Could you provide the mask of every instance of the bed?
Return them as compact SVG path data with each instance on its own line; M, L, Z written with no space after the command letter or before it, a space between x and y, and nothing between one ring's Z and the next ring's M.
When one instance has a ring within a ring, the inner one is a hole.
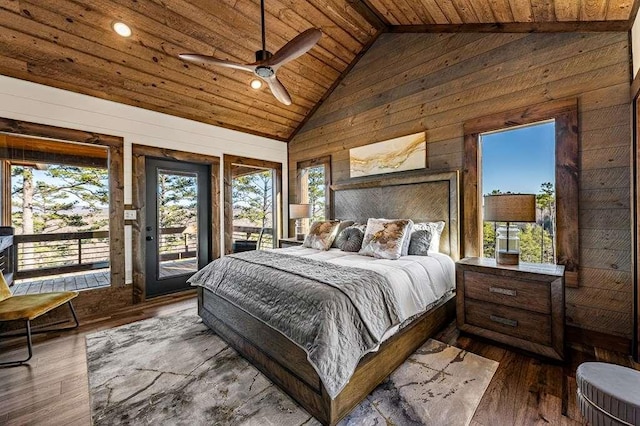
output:
M258 255L254 259L230 258L222 261L233 265L262 283L264 279L260 271L269 268L283 280L271 279L270 284L284 292L287 288L296 289L297 281L314 279L314 267L332 270L331 276L341 275L338 271L373 270L376 274L364 277L401 275L406 278L385 278L397 300L397 313L386 315L395 323L373 320L374 314L383 309L365 300L355 310L369 308L370 312L361 316L366 326L358 325L354 329L373 327L368 332L376 338L357 348L370 348L364 356L354 358L347 349L347 358L338 360L339 365L354 364L345 382L342 372L331 380L323 366L319 367L308 346L295 343L276 327L268 325L247 299L252 297L246 288L235 296L219 289L224 275L232 276L231 272L218 273L218 278L207 278L211 283L198 282L198 312L205 323L323 424L335 424L349 412L428 338L454 318L455 310L453 262L458 259L458 173L405 175L395 178L385 178L332 186L333 214L336 218L364 221L369 217L410 218L417 222L443 220L445 225L440 244L441 253L426 257L408 256L395 261L381 260L345 253L335 249L324 252L298 247L292 247ZM407 296L419 284L431 289L418 301ZM356 338L351 337L333 345L339 349ZM298 266L282 266L282 271L276 271L280 265L290 264ZM333 355L343 356L332 347ZM289 306L283 295L282 306ZM215 268L210 268L212 276L216 275ZM276 312L277 319L285 316ZM258 293L256 300L265 297ZM260 293L262 284L255 291Z

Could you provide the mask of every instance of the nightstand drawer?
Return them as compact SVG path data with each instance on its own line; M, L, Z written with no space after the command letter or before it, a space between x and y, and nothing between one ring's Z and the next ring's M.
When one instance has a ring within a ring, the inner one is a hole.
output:
M464 307L466 323L479 327L533 342L545 345L551 345L551 316L545 315L523 310L470 299L467 299Z
M464 271L464 287L465 297L523 309L537 312L548 315L551 311L551 302L548 284L534 281L528 281L471 271Z

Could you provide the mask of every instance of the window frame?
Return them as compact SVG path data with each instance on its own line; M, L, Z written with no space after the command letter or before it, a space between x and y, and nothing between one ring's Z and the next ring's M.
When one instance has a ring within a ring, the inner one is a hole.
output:
M479 174L481 163L479 142L481 133L507 129L546 120L555 120L555 150L556 224L557 264L565 265L565 285L569 287L578 287L579 255L579 231L578 208L579 203L578 180L578 107L577 98L547 102L474 119L464 123L463 186L462 254L466 257L480 256L482 248L482 234L481 189L479 183Z
M232 190L233 184L233 169L234 165L245 165L265 169L272 169L274 174L273 189L273 202L275 215L273 219L273 226L274 230L273 237L275 246L277 247L277 241L282 238L282 223L283 218L282 203L282 171L283 167L282 163L234 155L224 154L223 159L224 221L223 227L224 231L224 254L233 254L233 194Z
M302 195L301 191L302 185L303 170L320 166L324 166L324 176L325 180L324 184L325 190L325 220L333 219L333 203L331 187L331 155L320 157L302 161L296 163L296 189L297 187L296 198L297 202L300 203L302 199Z

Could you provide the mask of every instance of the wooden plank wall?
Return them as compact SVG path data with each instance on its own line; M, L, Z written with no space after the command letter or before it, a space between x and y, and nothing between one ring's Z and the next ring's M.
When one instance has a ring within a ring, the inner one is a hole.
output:
M289 144L289 171L290 201L296 198L296 163L331 154L333 184L349 179L348 149L427 129L429 171L460 170L463 156L463 123L471 119L555 99L577 97L579 101L580 147L580 288L567 290L566 323L571 325L627 338L631 336L632 294L630 220L630 75L628 33L516 34L383 34Z

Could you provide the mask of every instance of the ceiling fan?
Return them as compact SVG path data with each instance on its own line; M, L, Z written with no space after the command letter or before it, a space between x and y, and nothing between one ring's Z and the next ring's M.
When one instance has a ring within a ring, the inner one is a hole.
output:
M188 53L179 55L180 58L187 61L212 64L228 68L252 72L258 77L266 82L275 98L282 103L286 105L291 105L291 98L286 89L278 79L276 75L277 71L282 65L294 60L307 52L318 42L322 35L321 31L315 28L311 28L306 30L287 43L279 50L274 54L266 50L265 23L265 13L264 0L261 1L262 50L256 51L256 62L249 64L241 64L219 59L212 56Z

